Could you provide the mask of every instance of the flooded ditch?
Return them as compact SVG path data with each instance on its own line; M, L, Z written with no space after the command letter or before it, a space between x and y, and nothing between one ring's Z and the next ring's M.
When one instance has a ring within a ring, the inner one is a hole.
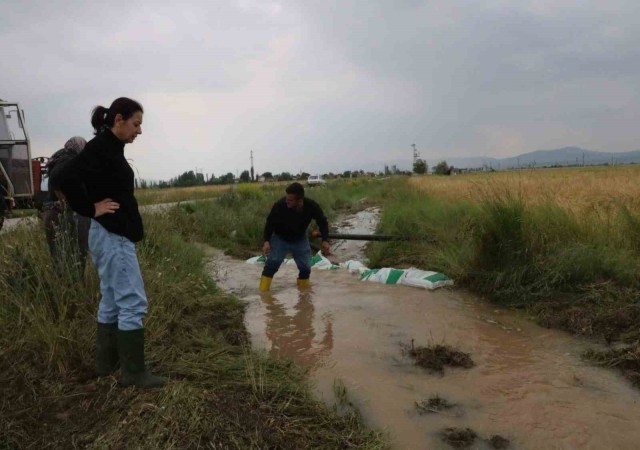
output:
M274 278L271 292L264 294L257 292L262 265L252 265L212 250L211 271L221 288L234 294L247 303L245 321L255 348L262 348L274 355L291 358L308 369L318 395L330 404L334 402L334 384L337 380L346 386L350 401L356 405L371 426L388 431L393 449L444 449L456 447L457 435L467 436L458 448L585 449L637 449L640 436L640 393L615 372L591 366L580 360L580 354L593 344L558 331L544 329L508 311L498 309L459 289L426 290L404 286L390 286L362 281L345 270L312 271L312 289L303 292L296 288L296 266L283 266ZM407 349L413 342L416 346L447 347L468 354L474 363L461 367L444 366L441 370L429 370L417 365ZM375 228L376 211L367 210L345 221L338 232L369 233ZM360 241L334 242L332 261L362 259Z

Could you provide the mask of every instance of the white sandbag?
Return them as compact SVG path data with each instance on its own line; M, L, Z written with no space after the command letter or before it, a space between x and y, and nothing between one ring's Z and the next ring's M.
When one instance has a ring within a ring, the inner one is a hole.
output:
M402 269L389 268L373 269L369 269L361 262L354 260L349 260L339 265L334 265L319 252L312 256L311 267L315 269L324 270L335 270L341 268L346 269L351 273L356 273L360 274L360 280L375 282L391 285L398 284L432 290L446 286L452 286L455 282L444 274L437 272L421 270L416 268ZM263 264L267 259L263 256L256 256L245 261L250 264ZM295 264L294 259L285 259L283 264Z
M258 256L247 259L246 262L248 264L263 264L266 262L266 258L262 255L260 256Z
M380 269L370 269L362 273L360 280L364 281L369 281L382 283L387 284L398 284L399 279L404 275L404 271L400 269L388 268L382 268Z
M430 271L425 271L415 268L410 268L405 270L403 275L400 279L398 284L401 284L415 287L419 287L432 290L440 287L453 285L455 283L451 279L442 273Z
M320 251L317 254L312 256L311 267L322 270L335 270L340 268L340 266L332 264L327 258L322 255Z
M335 270L340 268L340 266L332 264L329 260L322 255L320 251L318 253L312 256L311 261L311 269L330 270ZM295 264L295 260L293 258L289 259L285 259L283 264L290 265Z
M348 260L348 261L341 263L340 262L340 267L346 269L351 273L357 273L361 274L366 271L370 269L369 268L359 261L355 260Z

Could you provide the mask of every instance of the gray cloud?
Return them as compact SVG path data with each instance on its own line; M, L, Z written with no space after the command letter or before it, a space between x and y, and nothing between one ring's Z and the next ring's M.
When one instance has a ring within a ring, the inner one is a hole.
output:
M640 4L628 1L508 1L298 2L243 0L232 2L122 2L98 3L58 0L50 2L7 2L0 4L0 52L15 58L0 71L0 97L20 101L25 109L36 154L52 154L69 136L82 133L90 137L89 114L92 108L124 94L139 99L146 107L143 137L127 151L143 178L166 178L196 167L216 174L247 169L250 149L255 151L257 171L337 171L399 163L409 167L412 142L428 158L480 155L503 157L537 149L576 145L596 150L619 151L638 149L634 120L638 115L640 33L633 21L640 11Z

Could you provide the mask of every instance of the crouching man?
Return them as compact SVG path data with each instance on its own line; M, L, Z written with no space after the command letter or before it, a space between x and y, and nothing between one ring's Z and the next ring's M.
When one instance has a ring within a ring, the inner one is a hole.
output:
M287 254L291 253L299 271L297 282L298 287L303 288L308 287L311 268L311 251L307 233L307 229L312 219L316 222L320 230L322 240L321 249L323 255L328 256L330 252L330 245L328 239L328 223L327 219L318 203L311 199L305 198L304 189L300 183L294 182L286 188L286 196L276 202L267 218L264 231L264 241L262 252L267 258L260 282L260 290L264 292L269 290L273 276L275 275Z

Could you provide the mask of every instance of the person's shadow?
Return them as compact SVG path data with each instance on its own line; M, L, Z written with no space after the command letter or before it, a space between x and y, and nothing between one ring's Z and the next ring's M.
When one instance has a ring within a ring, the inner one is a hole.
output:
M280 357L288 357L307 367L313 368L324 358L329 355L333 347L333 334L332 323L333 319L330 314L323 316L324 327L322 339L317 340L313 322L314 322L315 309L312 300L312 291L300 291L294 314L290 316L283 305L272 294L262 295L262 300L266 307L266 334L272 345L270 354Z

